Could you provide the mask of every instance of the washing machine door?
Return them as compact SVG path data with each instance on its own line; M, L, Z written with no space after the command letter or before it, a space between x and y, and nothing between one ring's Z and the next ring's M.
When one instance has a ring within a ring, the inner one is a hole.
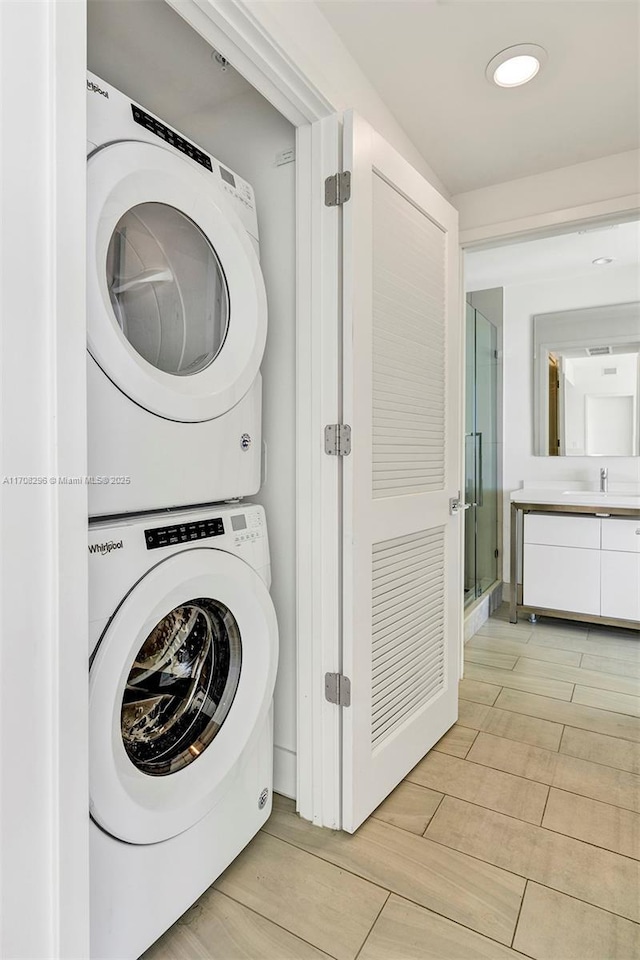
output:
M258 373L266 342L267 308L264 284L256 252L241 222L210 172L165 148L141 142L116 142L92 154L88 161L88 271L87 275L88 345L90 353L111 381L135 402L155 415L175 421L198 422L215 418L231 409L246 393Z
M213 549L192 549L174 555L150 570L124 599L105 630L90 669L90 805L92 818L109 834L129 843L147 844L165 840L188 829L209 812L224 793L245 750L266 722L275 682L278 643L275 613L267 588L254 569L234 555Z

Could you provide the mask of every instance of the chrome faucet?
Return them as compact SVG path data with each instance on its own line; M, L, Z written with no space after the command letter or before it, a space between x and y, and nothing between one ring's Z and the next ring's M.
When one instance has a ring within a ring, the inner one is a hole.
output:
M605 494L608 493L608 468L603 466L600 470L600 492Z

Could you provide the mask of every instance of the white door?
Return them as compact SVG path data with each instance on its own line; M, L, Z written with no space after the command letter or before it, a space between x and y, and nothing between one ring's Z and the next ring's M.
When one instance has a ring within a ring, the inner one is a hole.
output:
M345 119L342 169L351 171L351 197L343 209L344 247L344 422L352 426L352 453L344 459L343 594L343 673L351 679L351 705L343 710L343 827L352 833L456 720L462 613L460 518L449 514L449 502L460 490L462 433L460 400L462 360L457 214L451 205L358 116L350 112Z
M265 288L257 255L245 228L208 171L165 148L138 142L118 142L100 149L89 157L87 179L87 327L89 352L106 374L131 400L160 417L183 422L207 421L228 412L247 393L258 372L266 343L267 309Z

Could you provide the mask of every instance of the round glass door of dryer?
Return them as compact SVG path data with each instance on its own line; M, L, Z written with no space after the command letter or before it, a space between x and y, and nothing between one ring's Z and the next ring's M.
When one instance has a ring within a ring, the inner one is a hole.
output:
M242 645L238 623L228 607L212 599L198 598L173 608L152 630L137 653L126 682L121 711L121 727L124 746L129 759L141 771L151 776L162 776L177 772L200 757L217 735L229 712L238 687L242 660Z
M90 808L92 818L107 833L128 843L143 844L165 841L194 825L213 808L232 780L245 752L262 733L273 697L278 653L278 633L274 608L266 584L256 570L237 556L210 547L181 550L154 566L134 584L111 617L97 647L91 664L89 682Z
M89 156L87 172L87 334L89 352L104 374L131 400L150 413L177 422L205 422L227 413L245 396L258 375L266 343L268 303L256 248L216 174L165 147L139 142L115 142Z
M208 367L219 353L227 333L229 318L229 296L225 277L219 260L209 240L196 224L175 208L161 203L143 203L131 208L120 218L112 235L107 253L106 270L110 299L117 322L127 340L146 361L161 371L178 376L194 375Z

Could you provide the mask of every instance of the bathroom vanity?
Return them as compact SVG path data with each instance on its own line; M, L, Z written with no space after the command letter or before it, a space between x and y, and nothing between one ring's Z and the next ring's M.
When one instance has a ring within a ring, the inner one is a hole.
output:
M510 621L516 623L519 612L607 624L640 630L640 495L580 490L524 488L511 494L511 594Z

